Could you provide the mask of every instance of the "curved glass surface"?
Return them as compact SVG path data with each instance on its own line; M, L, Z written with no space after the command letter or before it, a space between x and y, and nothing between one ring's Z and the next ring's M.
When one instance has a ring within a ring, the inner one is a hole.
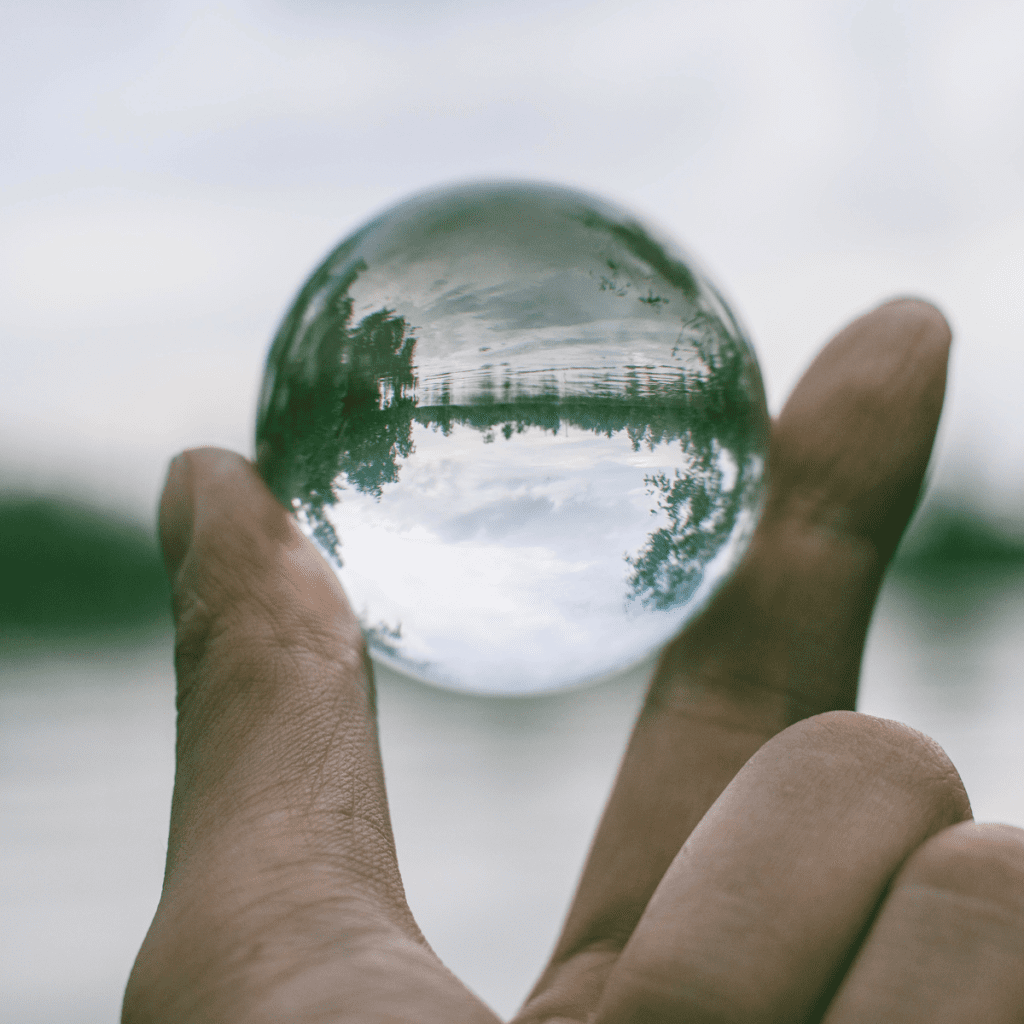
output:
M336 569L365 630L372 656L407 674L441 686L490 693L529 693L579 684L636 663L668 640L726 578L747 546L764 492L768 428L764 394L752 348L718 293L685 256L626 213L588 195L550 186L499 183L464 186L419 196L384 213L348 238L317 268L285 317L269 354L257 421L257 460L267 482Z

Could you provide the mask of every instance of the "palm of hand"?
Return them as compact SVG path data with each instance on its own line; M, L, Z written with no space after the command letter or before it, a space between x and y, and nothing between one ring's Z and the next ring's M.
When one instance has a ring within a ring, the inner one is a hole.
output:
M515 1024L764 1021L938 1020L953 988L975 1000L967 1020L1020 1020L1024 1010L1024 971L980 986L970 958L994 943L1005 957L1024 957L1024 846L1016 830L975 827L956 772L934 743L904 727L852 714L863 642L882 574L916 501L941 407L949 332L939 315L923 304L900 301L857 321L827 347L800 384L774 427L771 498L746 561L706 613L666 649L639 719L558 946ZM174 583L179 687L178 761L164 895L128 985L125 1022L333 1022L337 1024L492 1024L497 1019L433 956L407 908L397 867L377 746L372 683L357 624L336 581L243 459L206 450L181 458L173 465L161 509L161 531ZM933 938L951 931L949 892L1003 913L973 946L936 948ZM909 962L920 975L904 985Z

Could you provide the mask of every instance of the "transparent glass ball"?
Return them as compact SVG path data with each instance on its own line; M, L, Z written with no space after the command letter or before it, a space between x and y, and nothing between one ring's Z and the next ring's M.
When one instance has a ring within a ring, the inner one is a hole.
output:
M523 694L567 688L626 668L650 656L698 612L730 573L748 545L764 496L769 426L761 378L750 344L717 291L683 254L624 211L580 192L532 184L472 184L418 196L383 213L342 242L314 272L285 317L269 352L257 421L257 460L267 483L334 567L363 626L372 657L405 674L443 687L493 694Z

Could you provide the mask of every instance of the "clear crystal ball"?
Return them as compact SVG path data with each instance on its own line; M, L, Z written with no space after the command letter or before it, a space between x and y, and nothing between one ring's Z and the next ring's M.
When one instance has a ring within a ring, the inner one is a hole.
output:
M442 687L493 694L522 694L566 688L625 668L650 656L702 608L736 565L748 543L764 497L769 424L760 374L750 344L717 291L684 254L621 209L579 192L537 184L465 185L412 198L377 217L340 244L317 268L286 315L269 352L257 421L257 458L265 480L334 567L362 623L372 657L401 672Z

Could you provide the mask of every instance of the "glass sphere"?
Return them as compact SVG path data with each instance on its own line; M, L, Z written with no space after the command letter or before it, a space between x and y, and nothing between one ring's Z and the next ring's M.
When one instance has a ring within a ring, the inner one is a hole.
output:
M315 271L285 317L269 352L257 421L257 460L267 483L334 567L362 624L372 657L406 674L443 687L493 694L523 694L565 688L627 668L652 654L705 604L742 557L759 513L764 491L769 426L762 384L751 346L717 291L683 254L616 206L575 191L532 184L502 183L461 186L416 197L383 213L342 242Z

